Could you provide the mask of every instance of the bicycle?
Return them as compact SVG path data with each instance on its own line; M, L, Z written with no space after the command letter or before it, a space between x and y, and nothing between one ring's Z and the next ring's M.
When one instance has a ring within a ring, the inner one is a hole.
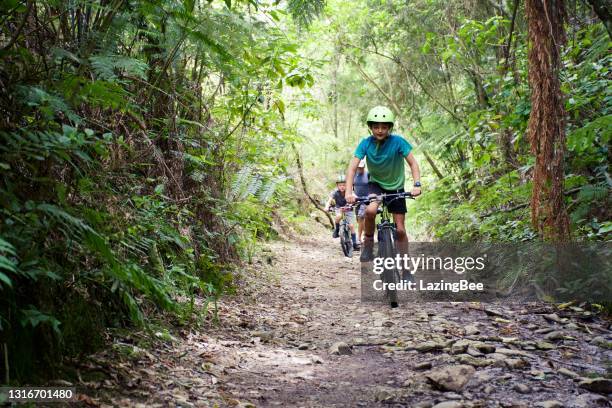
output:
M370 197L358 197L356 202L369 204L373 201L378 201L382 204L378 206L378 213L382 215L380 222L376 224L378 243L378 258L395 258L396 252L395 242L396 238L396 225L391 220L390 214L387 207L389 203L385 203L384 199L392 197L389 202L399 199L415 199L410 192L383 194ZM385 284L385 294L392 308L398 307L396 284L400 281L399 273L396 267L385 268L381 278ZM391 290L388 284L393 284Z
M351 233L348 221L346 214L354 210L352 205L347 205L339 208L342 213L342 217L339 224L339 232L340 242L343 254L347 257L352 257L353 253L353 243L351 237ZM335 213L335 209L330 207L329 212Z

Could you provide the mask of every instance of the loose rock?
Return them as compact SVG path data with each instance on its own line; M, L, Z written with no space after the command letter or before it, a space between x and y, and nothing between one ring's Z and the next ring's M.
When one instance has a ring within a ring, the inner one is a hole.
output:
M560 368L558 371L558 373L571 378L577 378L581 377L577 373L566 368Z
M549 321L555 322L556 323L563 324L567 322L567 319L563 319L559 317L556 313L552 313L554 314L549 314L543 315L543 318Z
M540 341L536 343L536 348L540 350L551 350L556 348L557 347L553 344L548 342L542 341Z
M565 336L564 336L563 332L559 331L552 331L544 336L544 339L548 341L553 341L560 340L564 339Z
M450 351L451 354L460 354L465 353L470 344L470 342L466 340L459 340L452 345Z
M579 384L579 386L590 391L603 394L608 394L612 393L612 380L607 378L599 377L600 378L586 379L582 380Z
M608 398L601 395L595 394L585 393L587 394L582 394L575 398L573 403L576 408L583 408L604 407L609 407Z
M602 336L598 336L593 338L589 343L603 348L612 348L612 342L607 340Z
M529 364L526 360L518 358L510 358L505 360L505 363L508 368L513 369L521 369L529 366Z
M417 370L426 370L431 368L432 367L432 363L428 361L424 362L422 362L416 365L415 365L414 369Z
M536 407L545 408L563 408L564 405L560 402L555 400L546 400L548 401L544 401L536 403Z
M484 367L495 364L496 360L492 359L486 359L474 357L468 354L461 354L456 356L456 361L462 364L467 364L471 366L478 367Z
M516 391L522 394L526 394L531 392L531 388L528 386L524 384L517 384L512 388Z
M482 343L475 343L474 346L477 349L481 352L487 354L493 353L496 351L496 347L490 344Z
M466 351L467 354L474 357L479 357L483 356L483 353L482 353L478 350L472 347L468 347Z
M431 371L426 374L426 377L436 388L447 391L453 391L457 392L461 390L474 374L476 370L470 365L457 365L455 366L446 366Z
M554 329L553 327L544 327L546 328L542 328L534 331L536 332L533 333L538 334L547 334L555 330Z
M311 359L314 364L323 364L323 360L318 356L313 356Z
M420 352L424 352L437 351L442 350L445 346L445 344L443 343L432 341L427 341L416 346L416 350Z
M463 408L465 405L463 403L456 401L446 401L439 403L432 407L433 408Z
M414 408L432 408L433 406L433 402L429 401L422 401L424 402L420 402L415 405L414 404Z
M351 355L352 351L349 345L343 342L336 342L329 348L328 352L333 355Z

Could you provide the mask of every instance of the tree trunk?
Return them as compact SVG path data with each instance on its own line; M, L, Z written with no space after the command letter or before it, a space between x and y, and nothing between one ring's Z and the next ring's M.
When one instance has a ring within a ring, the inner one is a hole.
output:
M536 159L533 178L533 191L531 201L531 216L534 227L543 239L558 242L567 241L570 237L569 220L565 206L563 194L565 139L565 114L559 78L560 60L560 45L565 39L563 24L565 13L563 0L526 0L526 12L528 23L529 50L528 55L532 108L528 125L528 133L532 151Z
M503 62L501 70L501 76L504 77L511 68L511 53L514 30L519 4L519 0L514 0L512 15L507 42L503 47ZM512 131L508 128L504 128L500 135L500 144L502 153L506 164L511 167L518 168L519 164L512 141ZM517 76L515 74L515 84L518 86ZM500 113L505 116L505 112Z
M476 98L478 104L481 109L486 109L490 107L489 98L482 82L482 79L478 73L471 69L466 69L466 71L469 75L474 85L474 90Z
M603 23L611 39L612 39L612 2L609 0L586 0L591 6L594 12Z

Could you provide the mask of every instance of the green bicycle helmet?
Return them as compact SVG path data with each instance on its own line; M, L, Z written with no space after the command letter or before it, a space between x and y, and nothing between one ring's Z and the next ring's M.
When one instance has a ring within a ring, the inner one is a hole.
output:
M383 123L390 123L392 127L394 123L394 115L392 111L388 108L384 106L376 106L369 111L367 118L367 124L369 125L374 122Z
M339 175L336 180L336 184L343 183L347 182L346 181L346 176L344 175Z

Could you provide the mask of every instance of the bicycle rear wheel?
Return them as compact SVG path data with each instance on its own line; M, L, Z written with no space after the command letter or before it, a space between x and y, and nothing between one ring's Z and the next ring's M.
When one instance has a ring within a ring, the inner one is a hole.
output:
M348 257L352 257L353 253L353 247L351 238L350 233L350 231L346 225L343 225L343 227L341 233L341 242L342 250L345 256Z
M393 242L391 229L387 228L383 228L378 234L379 240L378 256L382 258L395 258L395 247ZM383 273L383 278L384 282L389 283L397 284L399 280L397 269L394 267L387 269L386 267ZM386 295L391 307L393 308L398 307L398 300L397 291L394 284L394 289L390 289L388 285L386 287Z

